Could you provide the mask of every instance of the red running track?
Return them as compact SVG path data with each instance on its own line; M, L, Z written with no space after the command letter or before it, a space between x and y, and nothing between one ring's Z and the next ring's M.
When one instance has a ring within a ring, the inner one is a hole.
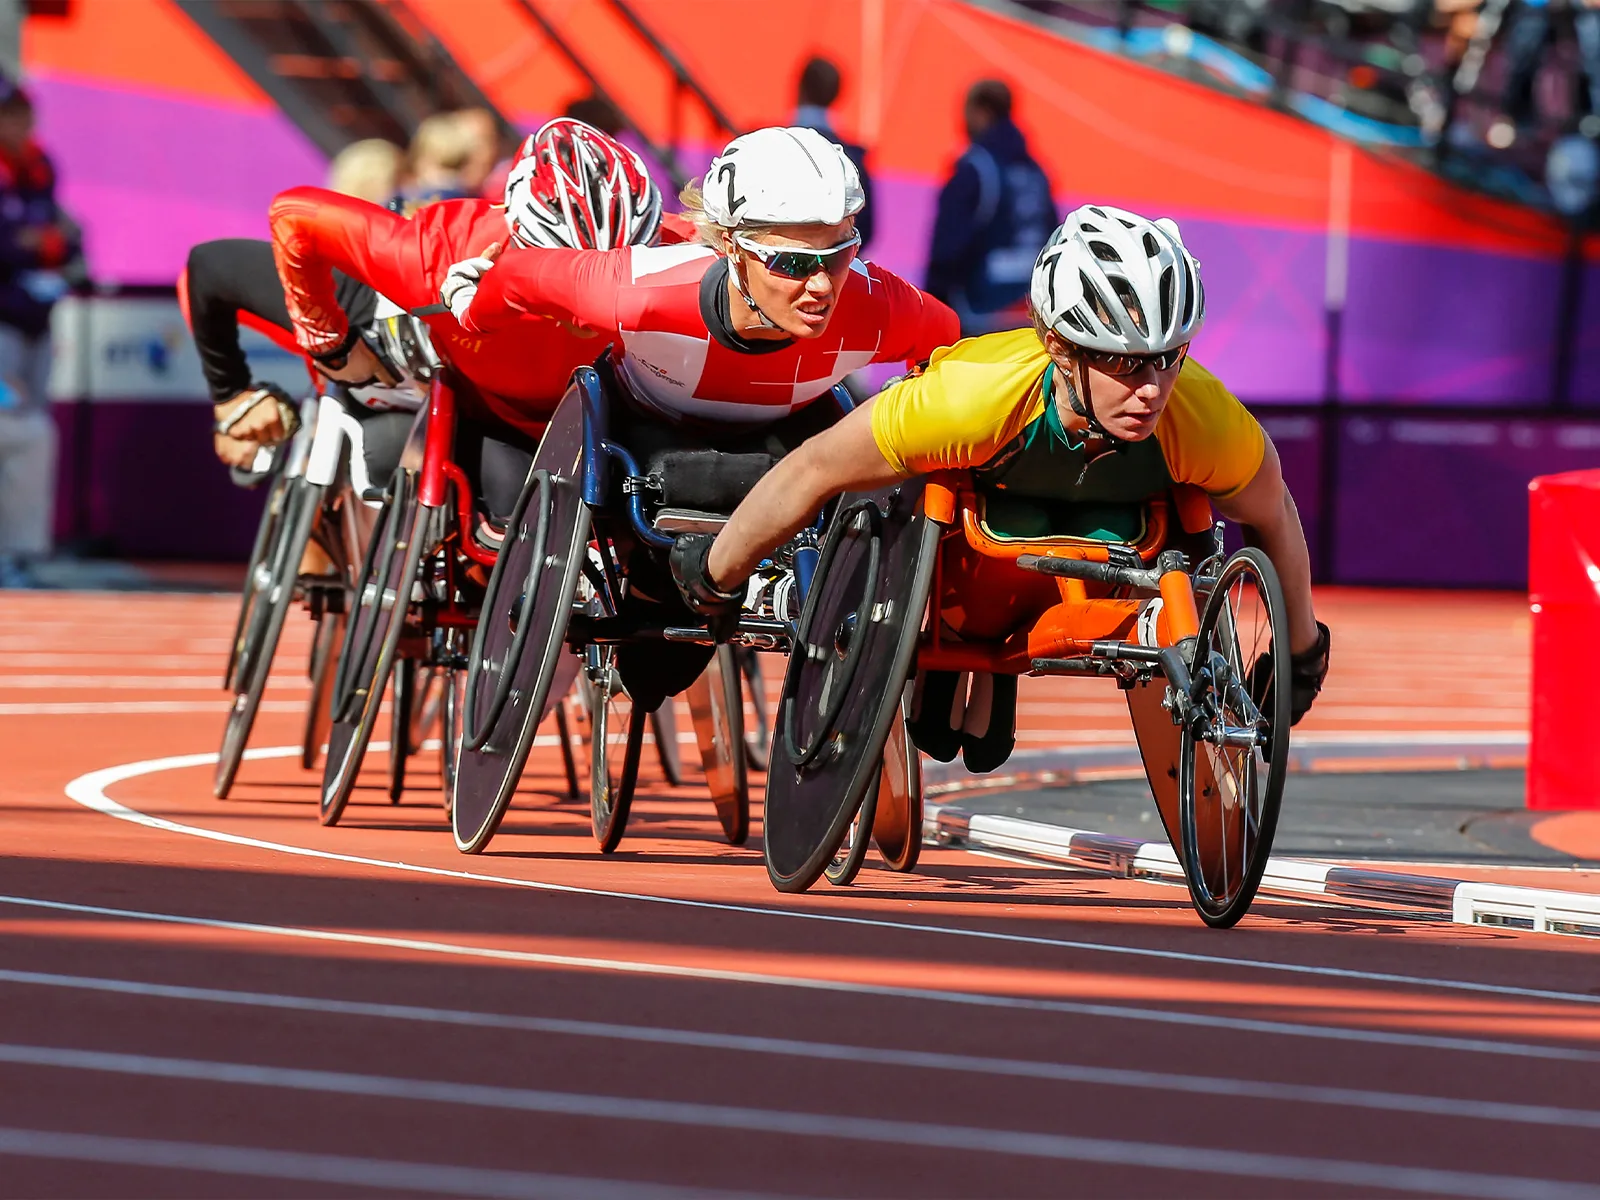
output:
M867 867L857 887L783 898L768 887L757 850L722 846L704 792L647 777L629 836L610 858L593 851L584 808L557 800L554 752L543 752L491 854L468 859L452 850L424 753L404 805L380 803L381 753L342 828L316 825L315 781L286 756L255 758L228 803L209 798L210 761L225 709L215 687L233 604L221 597L26 596L1 601L0 748L4 763L0 930L0 1195L262 1195L666 1196L720 1194L906 1196L1112 1195L1600 1197L1594 1077L1600 1065L1600 964L1587 941L1441 925L1378 910L1264 900L1236 931L1204 930L1179 890L952 851L930 851L913 877ZM1433 709L1421 655L1462 636L1478 637L1492 688L1463 673L1448 682L1475 730L1525 683L1525 641L1512 601L1456 596L1385 605L1368 593L1327 597L1344 653L1324 723L1359 719L1360 696L1387 687L1386 708ZM304 631L297 620L255 744L288 747L298 732ZM1387 636L1416 663L1358 646ZM1039 703L1100 703L1078 692L1050 694Z

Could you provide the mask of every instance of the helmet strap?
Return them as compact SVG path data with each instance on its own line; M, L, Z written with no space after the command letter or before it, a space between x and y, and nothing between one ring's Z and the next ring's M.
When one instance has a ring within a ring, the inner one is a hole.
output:
M1107 442L1112 450L1123 453L1128 447L1128 443L1112 434L1101 424L1095 415L1090 404L1079 391L1075 378L1080 364L1074 359L1073 370L1061 373L1062 380L1065 384L1068 403L1074 413L1085 421L1090 432Z
M763 327L782 331L782 327L772 320L756 303L748 290L742 268L742 261L729 254L730 273L742 300L755 314Z

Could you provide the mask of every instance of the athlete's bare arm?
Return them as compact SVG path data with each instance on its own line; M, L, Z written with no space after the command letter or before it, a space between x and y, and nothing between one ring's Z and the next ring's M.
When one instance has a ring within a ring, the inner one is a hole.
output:
M1315 647L1319 638L1313 610L1309 554L1305 536L1292 496L1284 483L1279 456L1268 436L1263 461L1255 476L1242 490L1227 499L1213 498L1213 503L1223 515L1245 527L1252 541L1265 552L1279 573L1287 605L1291 651L1297 653Z
M884 459L873 435L871 419L872 400L857 407L838 424L813 437L780 460L751 490L714 541L707 563L714 586L725 591L743 581L768 554L814 520L825 502L844 492L882 488L904 477Z

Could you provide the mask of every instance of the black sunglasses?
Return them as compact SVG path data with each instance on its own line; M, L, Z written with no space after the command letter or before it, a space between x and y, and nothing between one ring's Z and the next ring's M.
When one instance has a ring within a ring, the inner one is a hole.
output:
M1148 365L1158 371L1168 370L1182 363L1187 355L1188 348L1186 344L1164 352L1149 354L1124 354L1079 347L1074 347L1086 363L1104 374L1119 377L1135 374Z
M855 233L847 240L833 247L819 250L799 250L768 246L737 235L734 240L743 249L758 259L769 272L780 277L795 280L806 280L820 271L833 271L848 263L861 243L861 234Z

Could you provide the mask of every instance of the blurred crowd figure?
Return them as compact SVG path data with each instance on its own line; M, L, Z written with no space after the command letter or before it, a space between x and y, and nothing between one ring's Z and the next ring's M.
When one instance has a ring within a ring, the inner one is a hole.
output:
M794 126L813 129L842 148L859 171L865 197L865 207L855 220L855 229L861 236L863 254L870 248L874 226L873 191L865 147L844 140L835 132L830 112L841 91L841 74L836 64L826 58L812 57L802 68L797 87L797 104L793 119Z
M0 588L35 586L34 566L51 552L57 448L48 390L51 360L50 314L55 302L84 275L80 230L55 201L55 170L48 155L33 138L34 112L29 94L9 80L0 79Z
M511 152L495 114L485 108L469 108L433 114L420 122L406 149L380 138L362 139L346 147L331 161L327 182L330 189L408 211L437 200L485 195L498 199ZM494 187L498 173L500 187Z
M970 143L940 191L927 270L926 291L950 305L961 319L963 337L1027 325L1025 302L1034 262L1058 221L1049 179L1028 148L1025 137L1012 118L1012 94L1005 82L988 78L974 83L966 94L962 117Z
M1534 82L1545 55L1555 39L1560 11L1567 8L1585 86L1584 93L1589 115L1600 117L1600 0L1574 0L1568 5L1555 0L1519 0L1511 8L1505 48L1508 69L1503 98L1504 120L1491 129L1491 144L1511 144L1520 128L1527 127L1534 110Z

